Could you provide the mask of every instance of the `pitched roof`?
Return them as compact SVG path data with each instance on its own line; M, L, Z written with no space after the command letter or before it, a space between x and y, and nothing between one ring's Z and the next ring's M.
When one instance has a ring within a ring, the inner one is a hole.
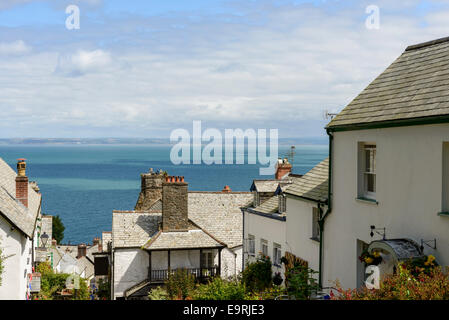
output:
M328 128L335 128L351 125L360 125L373 124L379 122L423 118L433 118L449 115L449 74L447 70L449 66L449 37L425 43L408 47L405 52L365 89L328 124Z
M277 213L278 213L279 209L279 196L276 195L276 196L271 197L258 206L252 209L252 211L254 211L268 214Z
M162 213L153 213L130 211L113 211L112 228L112 243L113 247L140 247L151 237L158 231L159 224L162 220Z
M326 158L307 173L302 177L294 180L294 181L285 191L285 193L312 200L319 201L326 201L328 196L328 178L329 162L329 158Z
M261 192L274 192L278 189L279 185L282 180L270 179L272 180L254 180L250 190L252 191Z
M41 195L33 189L30 183L28 185L28 208L24 206L21 202L15 199L16 189L16 184L15 180L17 175L15 171L0 157L0 213L28 237L32 239L37 219L40 209Z
M241 209L250 205L253 201L253 194L249 192L233 192L229 193L215 192L188 192L188 211L189 219L201 228L209 233L218 240L224 243L231 248L242 245L243 241L242 237L243 231L242 227L243 219Z
M214 248L223 247L223 244L218 242L202 230L200 229L197 229L180 232L159 232L143 246L146 249L154 250L173 249L206 248Z

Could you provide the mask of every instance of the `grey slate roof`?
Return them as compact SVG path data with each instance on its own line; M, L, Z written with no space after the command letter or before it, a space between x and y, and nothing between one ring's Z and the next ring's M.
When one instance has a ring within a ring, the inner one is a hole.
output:
M223 245L218 242L202 230L200 228L195 230L190 230L186 232L160 232L156 235L144 245L145 249L155 250L168 249L178 249L201 248L223 247Z
M224 243L230 248L242 245L243 241L242 237L243 231L243 215L241 209L252 204L254 195L250 192L233 192L229 193L215 192L188 192L188 210L189 219L201 228L210 234L216 239Z
M153 213L130 211L113 211L112 228L112 243L113 247L141 247L151 237L158 231L159 224L162 220L162 213Z
M294 180L294 181L285 191L285 193L317 201L326 201L328 197L328 178L329 162L329 158L326 158L307 173L302 177Z
M279 211L279 196L276 195L272 197L265 201L261 204L253 209L251 210L267 214L276 213Z
M449 115L449 74L448 70L449 64L449 37L422 44L408 47L404 53L366 88L328 124L329 129L340 126L353 125L372 124L377 122L443 116Z
M40 209L41 195L36 192L29 183L28 188L28 209L20 202L15 199L16 189L16 184L15 179L17 175L15 171L0 157L0 213L4 216L28 237L32 238L36 224L36 220L38 216Z
M254 180L253 182L253 186L251 187L251 191L262 192L275 192L278 188L281 181L282 180L277 180L274 179L270 180Z

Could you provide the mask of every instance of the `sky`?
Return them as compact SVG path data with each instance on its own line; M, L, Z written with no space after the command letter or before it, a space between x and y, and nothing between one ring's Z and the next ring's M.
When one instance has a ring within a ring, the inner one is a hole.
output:
M325 112L338 112L354 98L410 45L449 36L449 1L439 0L319 0L245 0L237 1L215 0L68 0L0 0L0 138L26 137L47 138L125 137L168 138L173 130L182 127L192 132L192 121L201 119L203 128L234 129L279 129L279 138L324 136ZM79 29L67 29L66 22L70 14L65 11L69 5L76 5L80 12ZM372 14L366 10L371 4L379 7L379 29L367 28L366 21Z

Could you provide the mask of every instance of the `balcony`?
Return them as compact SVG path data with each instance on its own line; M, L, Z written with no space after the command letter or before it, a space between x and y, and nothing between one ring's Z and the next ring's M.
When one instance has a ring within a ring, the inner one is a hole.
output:
M188 268L184 269L194 276L197 281L202 282L207 280L220 274L219 267L211 267L209 268ZM164 283L168 278L169 270L163 269L164 270L153 270L149 271L149 279L150 283ZM173 274L179 269L173 269L169 271Z

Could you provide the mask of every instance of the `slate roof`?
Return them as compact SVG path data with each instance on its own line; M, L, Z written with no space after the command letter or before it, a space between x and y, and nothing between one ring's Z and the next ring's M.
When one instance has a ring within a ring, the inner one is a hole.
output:
M255 211L268 214L277 213L278 213L279 209L279 196L276 195L276 196L271 197L258 206L252 209L252 211Z
M285 193L316 201L326 201L328 197L328 178L329 162L329 158L326 158L307 173L303 176L301 178L295 179L293 183L285 190Z
M159 225L162 221L162 213L153 213L130 211L113 211L112 228L112 243L113 247L118 247L122 248L127 247L140 247L159 230Z
M364 90L328 124L327 128L336 128L340 126L371 124L378 122L398 120L446 116L449 115L449 37L413 46L408 47L402 55L394 62Z
M32 238L36 224L36 220L40 211L41 195L36 192L29 182L28 189L28 209L19 201L15 200L16 188L16 184L15 179L17 175L15 171L0 157L0 213L28 237Z
M242 237L243 231L243 215L241 209L250 206L253 202L253 194L250 192L233 192L229 193L215 192L188 192L188 210L189 219L201 228L209 233L216 239L226 244L229 248L233 248L242 245L243 241Z
M282 180L277 180L273 179L271 180L254 180L251 189L251 191L262 192L266 193L265 192L269 193L270 192L274 192L278 189L279 185Z
M209 248L214 248L223 247L223 245L214 239L202 230L201 229L191 230L185 232L159 232L143 246L145 249L156 250L170 249Z

